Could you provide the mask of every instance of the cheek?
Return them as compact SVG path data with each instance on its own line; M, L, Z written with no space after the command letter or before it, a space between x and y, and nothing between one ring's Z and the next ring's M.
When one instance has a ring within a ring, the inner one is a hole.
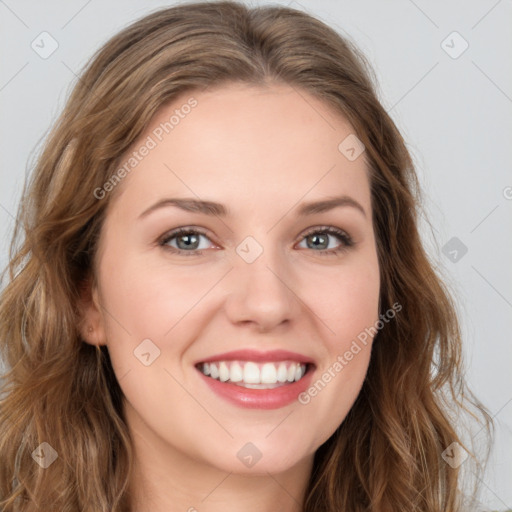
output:
M182 359L191 341L200 335L202 327L208 322L213 294L204 296L221 278L225 270L198 265L173 268L165 259L148 261L144 255L130 254L119 249L106 254L100 265L100 281L102 285L102 301L105 306L103 313L107 342L113 368L119 380L129 373L129 378L120 382L121 386L129 386L128 380L138 379L139 385L138 389L126 390L127 395L144 401L144 394L160 387L155 368L167 368L181 381L186 377L182 370ZM181 397L183 390L171 379L166 379L166 395ZM148 366L143 366L144 358L154 361Z
M185 391L172 377L176 377L181 383L183 377L176 364L180 359L188 339L186 335L190 311L210 285L207 279L190 279L190 273L171 272L168 266L149 264L141 258L126 256L121 260L113 251L102 260L100 279L102 287L103 316L110 359L119 384L129 403L137 405L136 409L143 413L144 417L153 418L155 410L159 410L172 397L173 403L187 403L190 399ZM160 411L162 421L172 424L170 412Z
M335 279L325 279L316 283L324 286L321 290L317 287L310 287L311 305L323 324L325 356L309 388L298 400L311 415L323 419L317 430L319 444L326 440L345 418L357 397L367 372L371 354L372 341L375 334L375 326L380 318L378 310L380 286L378 265L376 258L357 267L353 266L340 268Z
M354 339L378 320L378 315L380 284L378 264L376 259L372 259L369 263L356 266L341 267L335 276L329 276L309 287L305 296L309 296L310 305L318 316L323 320L331 354L336 351L343 350Z
M127 256L121 260L113 253L103 260L101 276L104 300L111 308L105 318L106 322L116 329L121 326L134 336L153 337L160 340L187 314L215 281L215 277L198 268L192 270L172 268L164 260L160 262L152 260L149 264L147 257Z

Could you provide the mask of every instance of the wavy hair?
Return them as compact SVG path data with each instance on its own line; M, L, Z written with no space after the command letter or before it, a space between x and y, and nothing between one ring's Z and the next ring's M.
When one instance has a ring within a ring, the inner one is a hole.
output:
M99 201L93 192L112 177L127 150L145 130L158 109L182 93L235 82L261 86L284 83L322 100L332 111L346 117L365 146L381 279L380 302L382 312L398 301L404 311L380 330L373 346L368 372L356 402L334 434L317 451L303 506L303 512L453 512L463 507L461 468L453 468L442 459L442 452L455 441L468 450L479 471L483 467L459 431L461 413L468 414L492 438L493 421L486 409L468 389L464 376L460 330L455 303L422 245L418 222L422 198L413 162L400 133L378 99L376 81L368 62L354 44L311 15L291 8L275 6L247 7L233 1L187 3L155 11L125 28L102 46L86 65L38 155L32 174L25 184L13 236L0 309L0 354L7 369L0 388L0 508L3 512L49 510L64 512L128 512L130 504L129 480L133 462L131 439L123 413L123 394L115 377L106 347L91 346L81 339L79 298L89 282L96 279L97 241L112 193ZM52 448L58 453L57 461L45 469L35 462L38 456Z

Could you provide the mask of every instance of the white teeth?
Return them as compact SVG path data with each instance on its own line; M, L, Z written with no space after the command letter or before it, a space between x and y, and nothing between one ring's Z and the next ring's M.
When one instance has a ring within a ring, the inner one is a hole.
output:
M203 363L199 367L203 374L217 380L224 382L228 381L248 388L261 389L270 389L300 380L306 372L306 364L301 364L294 361L288 361L259 363L248 361L218 361L214 363Z
M257 384L261 383L260 378L260 371L258 367L255 363L249 362L244 365L243 382L250 384Z
M230 376L230 372L228 367L226 363L224 362L220 362L219 367L219 378L221 382L224 382L228 380Z
M260 379L262 384L275 384L277 381L277 372L274 364L270 363L265 363L261 370L261 375Z
M284 363L280 363L280 364L277 371L277 381L283 383L287 381L287 371L286 364Z
M238 362L234 362L231 366L230 371L230 378L231 382L239 382L243 380L243 370L239 363Z
M215 363L211 363L210 366L210 376L215 379L218 379L219 375L219 372L216 364Z

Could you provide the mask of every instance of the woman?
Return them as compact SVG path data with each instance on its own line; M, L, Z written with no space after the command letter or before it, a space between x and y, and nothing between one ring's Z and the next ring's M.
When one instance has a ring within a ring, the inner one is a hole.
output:
M2 510L159 511L163 510L408 511L434 512L464 509L460 473L471 461L453 415L475 408L487 430L492 424L484 407L468 392L461 371L461 339L453 302L428 260L417 231L418 184L404 141L376 97L363 56L333 30L305 13L282 7L249 8L230 2L188 4L161 10L129 26L100 49L82 75L47 142L21 204L15 237L22 229L27 236L10 261L10 281L4 290L0 315L2 356L7 365L0 412L0 505Z

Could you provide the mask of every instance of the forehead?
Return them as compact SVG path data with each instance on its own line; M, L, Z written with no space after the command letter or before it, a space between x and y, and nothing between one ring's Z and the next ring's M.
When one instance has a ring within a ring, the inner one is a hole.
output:
M295 203L342 194L352 195L370 211L370 197L367 167L364 153L352 161L338 146L349 137L354 137L354 130L348 121L321 101L307 93L286 85L259 87L242 84L232 84L215 89L185 93L160 109L155 115L147 129L126 154L120 165L127 164L130 171L118 186L119 201L130 205L131 209L142 210L149 202L159 200L165 195L182 195L228 203L233 211L269 208L269 199L282 209Z

